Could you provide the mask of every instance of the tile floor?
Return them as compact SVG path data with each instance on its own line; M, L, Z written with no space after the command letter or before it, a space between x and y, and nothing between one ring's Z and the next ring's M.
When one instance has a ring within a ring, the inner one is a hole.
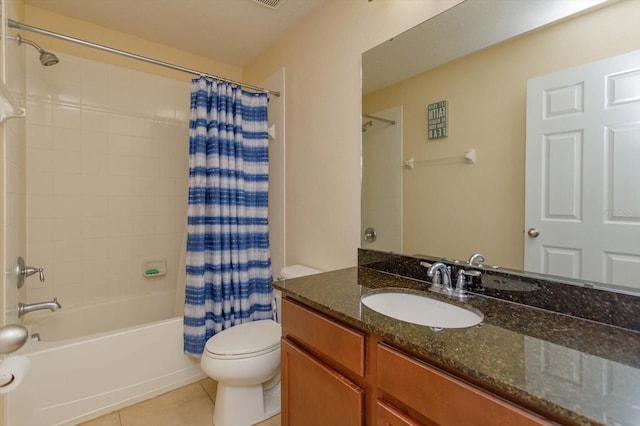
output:
M205 379L198 382L158 396L152 399L139 403L90 421L81 424L81 426L208 426L213 426L212 417L216 391L216 382L210 379ZM281 416L278 415L258 424L262 426L281 426Z

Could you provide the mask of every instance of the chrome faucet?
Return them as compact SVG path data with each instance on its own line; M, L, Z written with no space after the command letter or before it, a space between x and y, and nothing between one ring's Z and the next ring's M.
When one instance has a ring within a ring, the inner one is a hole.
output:
M48 302L41 302L30 304L18 303L18 316L19 318L31 312L41 310L48 309L54 312L62 308L62 307L55 296L52 301Z
M453 289L450 270L444 263L440 262L436 262L430 266L427 272L428 276L433 279L432 282L432 291L444 291L448 293L452 293Z
M475 266L482 266L480 265L475 265L476 262L483 262L486 260L484 256L480 253L474 253L469 259L467 262L468 265Z

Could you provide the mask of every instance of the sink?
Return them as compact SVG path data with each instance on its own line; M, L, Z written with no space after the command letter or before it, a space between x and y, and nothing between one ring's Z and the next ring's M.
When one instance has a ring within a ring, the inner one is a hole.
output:
M361 297L361 302L370 309L389 317L406 322L437 328L464 328L473 326L482 322L484 316L479 311L461 307L418 294L403 292L396 290L385 291L366 294Z

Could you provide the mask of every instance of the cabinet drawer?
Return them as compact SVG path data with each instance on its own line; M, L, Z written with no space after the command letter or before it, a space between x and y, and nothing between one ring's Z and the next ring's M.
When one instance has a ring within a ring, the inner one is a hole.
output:
M409 417L392 406L378 399L376 407L376 426L421 426L420 424Z
M360 377L364 377L365 370L364 365L365 334L342 325L297 303L287 299L282 299L283 327L286 333L297 340L333 360Z
M545 420L535 415L435 368L380 343L377 347L377 381L378 388L437 424L444 425L507 425L511 426L530 425L550 425Z

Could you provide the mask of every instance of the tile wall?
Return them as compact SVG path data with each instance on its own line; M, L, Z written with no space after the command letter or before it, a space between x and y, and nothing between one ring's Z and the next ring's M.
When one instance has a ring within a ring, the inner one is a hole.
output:
M51 299L55 295L65 307L146 294L153 291L173 289L183 268L179 264L185 242L188 178L189 85L187 81L178 81L59 53L60 63L50 67L42 67L35 52L27 56L27 264L45 268L45 283L41 284L35 276L28 279L27 289L29 302ZM167 276L149 278L143 276L143 261L153 259L167 259Z

